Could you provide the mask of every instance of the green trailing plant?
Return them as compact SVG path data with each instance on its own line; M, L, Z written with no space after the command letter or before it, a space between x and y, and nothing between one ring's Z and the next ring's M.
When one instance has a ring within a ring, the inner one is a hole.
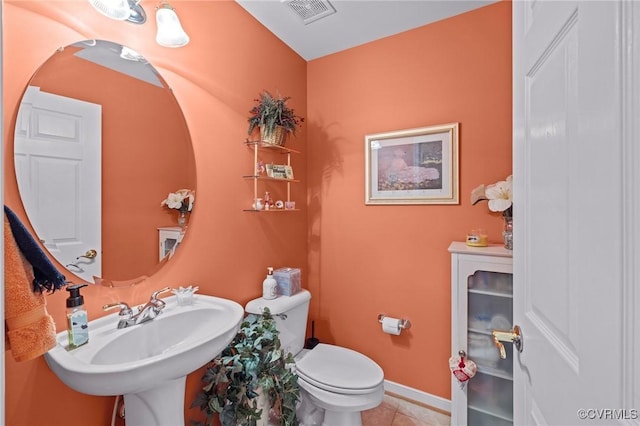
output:
M297 425L296 406L299 399L297 376L287 365L295 363L291 353L285 354L281 347L275 320L266 307L262 315L249 314L242 323L239 331L222 353L211 361L207 367L202 380L205 385L190 407L199 407L207 416L206 425L212 425L214 416L219 415L221 426L254 426L261 417L263 408L269 410L270 421L282 426ZM260 393L266 396L266 407L259 407L258 402ZM193 424L203 426L202 422Z
M262 127L266 134L271 134L278 125L283 127L290 133L295 135L296 129L304 122L304 118L295 114L294 109L288 106L287 102L291 97L274 96L269 92L264 90L255 101L256 105L249 111L250 115L248 119L249 124L248 131L249 136L257 126Z

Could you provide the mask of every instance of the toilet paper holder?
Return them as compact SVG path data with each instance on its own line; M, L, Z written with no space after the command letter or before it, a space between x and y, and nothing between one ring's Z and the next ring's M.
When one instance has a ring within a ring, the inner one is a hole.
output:
M400 329L406 329L404 330L411 328L411 324L409 320L407 319L400 319L399 321L399 325L398 325ZM378 315L378 322L382 324L384 317L385 319L386 315L382 313Z

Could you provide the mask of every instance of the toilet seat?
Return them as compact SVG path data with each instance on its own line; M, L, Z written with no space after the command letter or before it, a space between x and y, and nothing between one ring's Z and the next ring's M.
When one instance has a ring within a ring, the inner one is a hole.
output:
M374 361L362 354L347 348L321 343L308 353L296 363L296 371L300 379L314 386L330 392L349 395L366 394L374 392L382 385L384 378L383 371Z

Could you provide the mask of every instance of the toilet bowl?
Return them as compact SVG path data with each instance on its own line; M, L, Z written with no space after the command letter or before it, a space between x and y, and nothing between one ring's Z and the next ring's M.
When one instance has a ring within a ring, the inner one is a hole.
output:
M371 359L356 351L343 347L321 343L311 350L303 349L309 305L311 294L305 289L291 296L281 296L273 300L257 299L250 301L245 307L246 313L261 314L267 307L275 319L281 345L285 352L294 354L296 372L302 400L298 412L298 419L302 426L361 426L361 411L376 407L382 402L384 393L384 374L380 366Z
M373 408L379 405L382 401L384 393L383 381L384 377L382 369L373 361L364 355L350 349L326 344L320 344L296 362L296 372L298 376L298 382L303 398L308 398L313 405L324 410L324 418L323 425L332 426L361 426L361 411Z

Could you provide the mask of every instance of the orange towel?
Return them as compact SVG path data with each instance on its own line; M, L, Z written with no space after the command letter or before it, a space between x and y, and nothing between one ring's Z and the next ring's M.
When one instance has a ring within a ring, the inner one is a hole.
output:
M32 267L19 250L14 238L8 221L5 214L4 219L4 251L5 285L4 291L5 305L5 340L6 350L11 350L14 359L19 362L28 360L41 356L56 345L56 328L53 320L46 310L46 301L43 293L33 293L32 286L34 276Z

